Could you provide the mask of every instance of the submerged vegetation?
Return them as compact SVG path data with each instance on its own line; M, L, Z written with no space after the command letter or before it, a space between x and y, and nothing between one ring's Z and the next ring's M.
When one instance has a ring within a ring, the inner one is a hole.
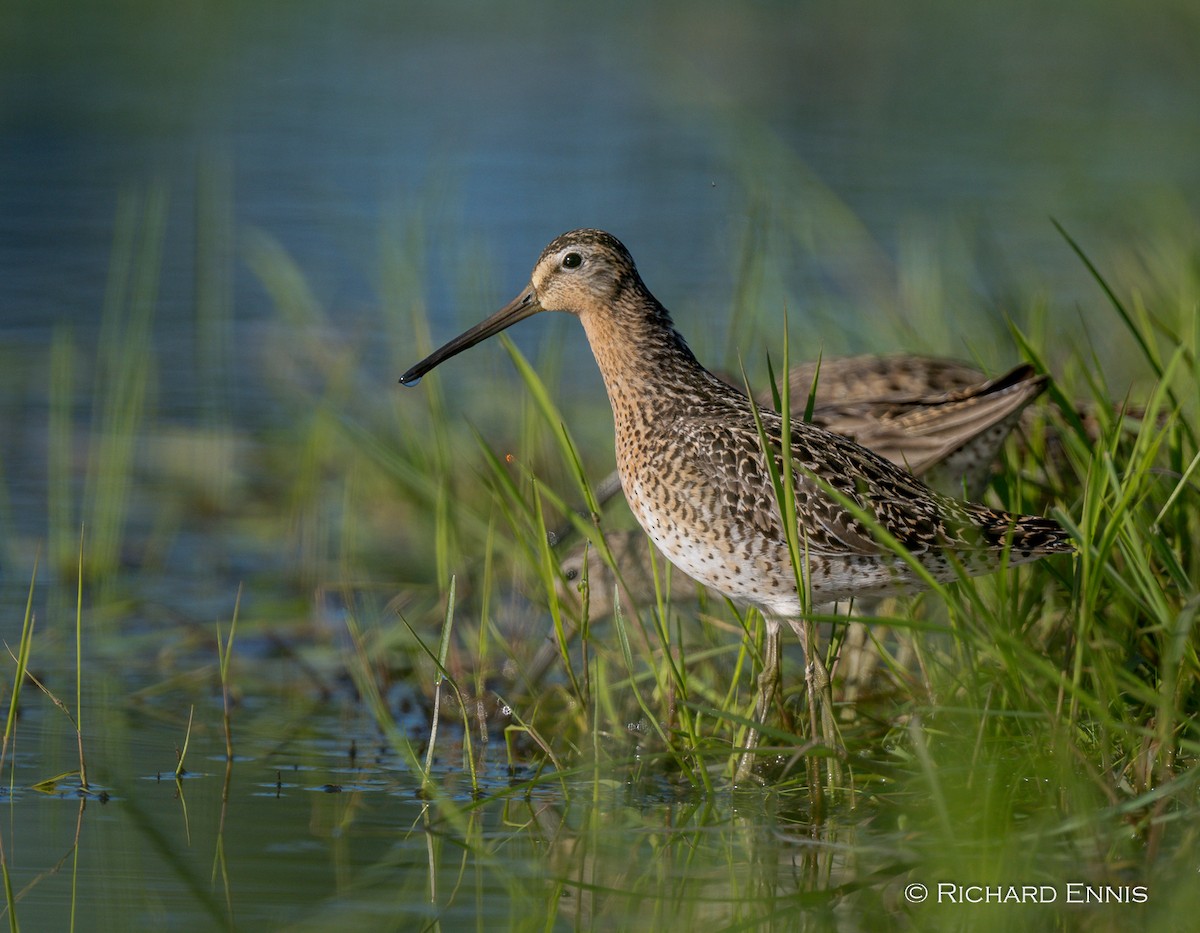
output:
M621 597L604 617L590 611L590 579L564 580L560 564L585 538L619 572L604 533L632 526L624 506L599 507L591 485L612 466L604 399L565 395L569 333L531 360L505 338L517 382L498 365L499 345L474 351L479 364L429 376L414 393L393 380L432 345L421 295L428 261L418 222L385 236L380 265L381 319L339 320L322 308L286 252L264 232L247 231L240 252L269 296L274 315L257 329L253 354L238 349L221 291L234 256L202 235L211 300L198 307L199 372L223 381L246 366L259 373L278 410L254 427L242 423L217 384L200 386L202 419L180 426L157 417L153 309L166 194L154 191L120 210L104 326L91 354L67 331L56 338L45 367L48 573L38 573L18 646L11 710L35 665L80 670L73 720L87 732L90 778L109 788L128 729L89 713L89 700L148 710L172 728L180 756L165 748L163 772L181 781L196 760L195 735L211 735L225 763L224 800L245 748L299 732L313 715L358 716L381 753L351 760L360 790L375 781L404 797L402 817L377 802L364 826L420 841L422 871L384 851L356 876L352 910L457 926L485 912L518 929L659 928L1123 928L1196 910L1200 670L1194 633L1200 600L1199 287L1194 239L1093 257L1064 231L1064 255L1090 268L1097 291L1078 298L1092 339L1063 341L1063 317L1050 299L1004 308L1008 321L962 320L934 301L906 319L903 293L891 308L906 334L959 334L990 369L1023 357L1055 377L1049 397L1008 446L986 499L1013 511L1052 514L1070 529L1079 553L851 611L869 622L864 643L849 645L847 615L817 617L839 695L837 750L809 740L799 657L785 660L787 697L764 732L756 782L734 787L732 774L750 718L764 620L704 592L672 600L672 568L652 554L640 598ZM736 344L751 379L761 389L782 311L762 298L771 263L784 265L809 219L766 215L748 226L737 285ZM225 852L224 809L213 875L224 898L196 895L213 918L232 917L237 861ZM936 294L946 273L921 265L894 274L910 296ZM790 326L791 354L823 352L817 315ZM3 552L30 563L38 547L8 520ZM979 890L1012 904L1011 886L1040 889L1018 906L972 903ZM20 777L5 758L10 801L49 776ZM869 655L873 676L848 683L851 650ZM89 686L141 667L134 690ZM944 346L885 343L847 349L944 352ZM473 309L507 296L468 281ZM10 918L21 906L1 849ZM248 645L272 644L270 675ZM12 712L4 744L23 727Z

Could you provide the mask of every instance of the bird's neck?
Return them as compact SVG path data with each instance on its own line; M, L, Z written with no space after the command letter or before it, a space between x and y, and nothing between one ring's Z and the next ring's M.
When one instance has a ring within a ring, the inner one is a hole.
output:
M645 305L630 313L580 315L590 346L610 395L614 386L624 386L627 390L660 393L671 384L700 380L707 375L679 333L675 330L668 312L656 302Z
M638 443L642 432L669 428L669 421L677 416L710 404L714 394L714 384L721 385L697 360L683 339L673 327L669 314L656 301L637 307L637 313L580 315L605 385L614 416L618 449L625 443Z

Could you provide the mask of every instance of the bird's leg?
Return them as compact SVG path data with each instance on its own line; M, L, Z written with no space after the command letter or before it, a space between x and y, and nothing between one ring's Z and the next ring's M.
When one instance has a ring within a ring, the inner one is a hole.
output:
M751 774L760 735L760 726L764 724L772 708L779 689L781 670L781 645L778 625L767 619L762 666L756 682L756 697L753 718L754 723L747 731L745 745L735 775L735 783L744 782Z
M812 737L815 741L819 737L832 754L828 755L828 772L831 788L840 785L841 771L837 752L839 748L837 729L833 714L831 680L820 651L819 641L815 622L806 614L798 628L803 645L806 660L805 679ZM811 767L810 778L816 776L819 784L818 768Z
M781 645L778 626L767 624L763 653L763 666L758 678L755 718L759 723L764 723L778 694L781 678Z

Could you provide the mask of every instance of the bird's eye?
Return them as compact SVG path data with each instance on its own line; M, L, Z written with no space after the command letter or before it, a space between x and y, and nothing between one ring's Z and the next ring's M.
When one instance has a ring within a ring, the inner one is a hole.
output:
M562 267L570 269L580 266L582 262L582 258L580 254L576 252L570 252L565 255L562 260Z
M578 569L572 568L566 571L564 575L567 581L573 581L578 575Z

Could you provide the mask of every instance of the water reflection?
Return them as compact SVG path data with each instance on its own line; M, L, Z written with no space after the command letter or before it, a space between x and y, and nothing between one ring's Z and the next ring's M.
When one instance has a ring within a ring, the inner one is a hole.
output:
M945 904L923 907L904 897L909 883L1035 883L1064 892L1067 884L1146 885L1165 894L1166 875L1151 880L1096 846L1098 836L1122 824L1118 811L1070 829L1042 805L1046 779L994 781L973 789L950 769L942 773L950 814L930 800L925 776L881 762L854 762L858 792L822 815L813 814L809 795L796 784L708 793L666 770L583 756L561 775L507 764L500 733L475 749L477 776L469 775L453 727L444 726L429 784L423 785L358 701L306 699L303 687L297 695L248 692L234 716L235 761L223 760L219 707L199 702L181 780L172 776L187 723L175 715L190 699L176 689L147 703L92 706L86 745L95 785L86 796L69 777L34 793L33 784L70 767L75 743L62 715L47 703L31 703L24 719L1 842L22 925L37 929L65 929L73 909L90 930L158 927L314 929L439 924L445 929L474 928L480 923L514 929L696 929L703 926L841 930L871 928L880 917L977 916ZM962 738L982 759L1012 757L1007 744L980 747L974 734ZM92 666L92 685L105 694L117 680ZM1029 911L1051 924L1063 905L1047 904ZM1110 915L1100 906L1084 913L1102 925ZM621 750L604 741L596 746L602 755Z

